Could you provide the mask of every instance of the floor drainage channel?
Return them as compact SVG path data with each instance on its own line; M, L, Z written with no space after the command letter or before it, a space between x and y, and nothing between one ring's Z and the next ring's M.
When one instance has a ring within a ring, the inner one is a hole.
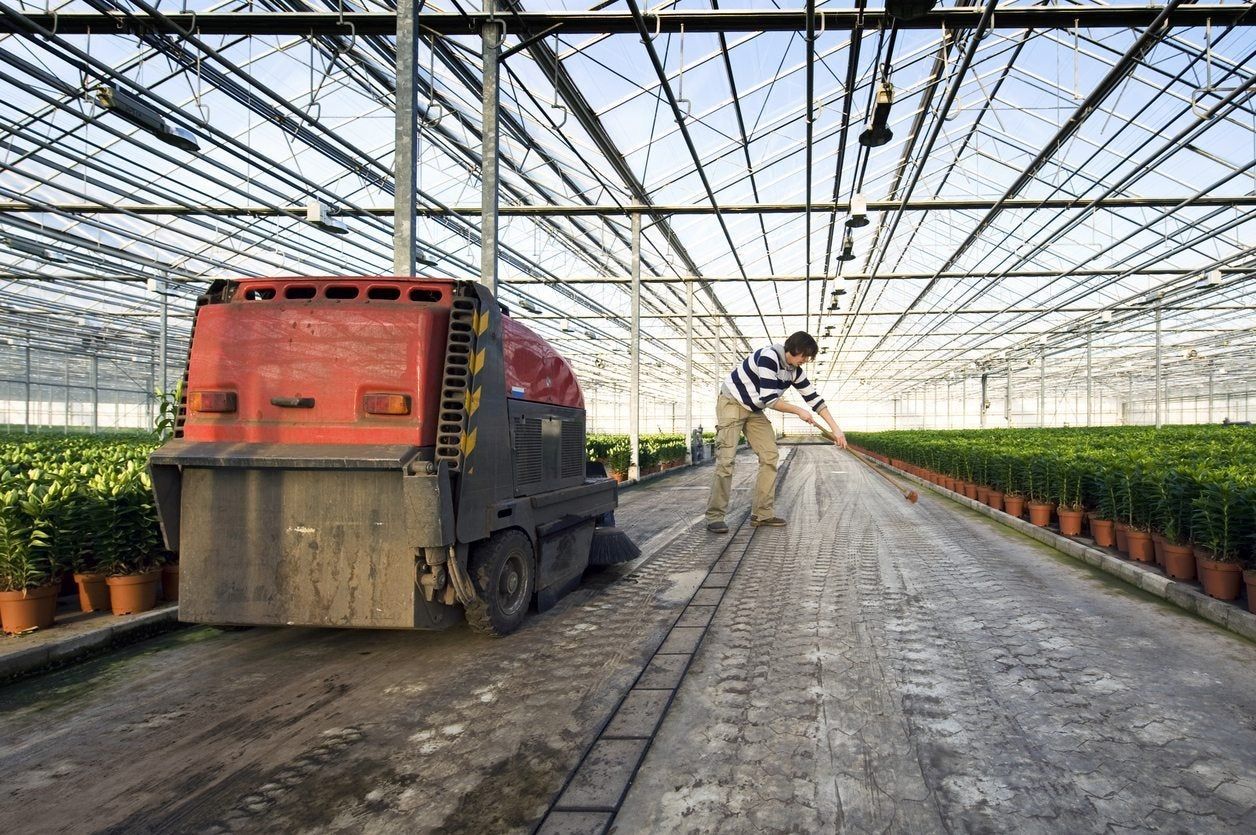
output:
M747 523L748 515L734 528L728 541L664 638L568 777L549 809L533 831L537 835L559 835L563 833L605 833L615 819L639 768L708 631L711 622L752 541L756 529ZM791 449L777 480L777 492L785 479L795 450Z

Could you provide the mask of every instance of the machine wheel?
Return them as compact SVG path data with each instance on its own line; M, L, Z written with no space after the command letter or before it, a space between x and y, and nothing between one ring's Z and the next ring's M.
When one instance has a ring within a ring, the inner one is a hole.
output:
M475 630L494 636L503 636L517 629L527 615L535 585L535 563L532 545L527 536L517 529L495 533L490 538L472 546L469 555L469 570L478 598L466 606L466 620Z

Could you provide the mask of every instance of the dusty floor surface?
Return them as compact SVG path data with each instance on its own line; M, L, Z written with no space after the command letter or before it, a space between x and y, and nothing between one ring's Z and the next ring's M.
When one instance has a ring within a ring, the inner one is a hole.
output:
M474 635L463 625L442 633L258 628L228 633L202 627L188 628L68 669L0 689L0 812L22 822L21 831L202 832L487 832L525 831L539 819L604 718L640 670L716 556L721 543L695 534L712 470L710 465L661 478L623 493L616 521L642 546L659 552L646 562L590 573L581 588L504 640ZM742 508L754 466L739 463L733 502Z
M925 491L914 507L854 460L828 447L800 447L776 505L790 527L757 531L612 827L618 832L1256 832L1256 648ZM443 633L186 629L79 666L0 689L0 812L16 815L24 832L525 832L534 825L711 565L725 541L701 529L709 466L624 492L618 521L656 557L642 564L590 575L581 589L507 639L483 639L462 627ZM742 457L732 506L744 510L754 463Z
M1256 832L1256 646L1144 595L926 491L913 507L855 460L830 448L801 447L793 462L777 506L789 512L789 528L759 529L611 829L617 832L1190 832Z

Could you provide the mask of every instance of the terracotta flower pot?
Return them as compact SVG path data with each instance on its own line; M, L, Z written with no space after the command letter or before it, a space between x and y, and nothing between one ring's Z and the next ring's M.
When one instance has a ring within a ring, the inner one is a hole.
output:
M1030 520L1032 524L1045 527L1050 523L1052 510L1050 503L1030 501L1028 505Z
M72 576L77 584L81 612L103 611L110 608L109 590L106 581L106 575L92 572L82 573L76 573Z
M1115 537L1117 550L1123 554L1129 555L1129 548L1127 538L1127 534L1129 527L1127 523L1117 522L1115 525Z
M1154 563L1154 554L1149 532L1132 528L1127 531L1126 536L1130 559L1145 563Z
M162 587L162 599L171 602L177 602L179 597L179 564L176 562L163 565L161 573Z
M955 493L957 485L956 480L950 477L946 477L943 484L944 488Z
M1068 536L1080 536L1082 527L1082 520L1085 512L1080 509L1073 510L1065 508L1061 508L1057 510L1057 515L1061 534Z
M1247 570L1242 573L1246 584L1248 610L1256 615L1256 570Z
M988 491L987 498L987 504L991 507L997 510L1002 510L1003 506L1004 494L999 491L992 489Z
M983 504L988 504L989 488L982 486L978 486L976 489L976 500Z
M1105 548L1110 548L1115 544L1114 527L1112 520L1101 519L1092 517L1090 523L1091 532L1097 546Z
M0 592L0 622L5 633L18 634L53 626L60 581L40 587L18 591Z
M1205 593L1216 599L1229 601L1237 599L1243 579L1241 568L1238 564L1222 562L1207 558L1197 558L1198 574Z
M1003 499L1004 511L1010 515L1017 518L1021 518L1024 513L1024 497L1017 495L1005 495Z
M1151 539L1156 566L1164 566L1164 550L1165 540L1159 533L1153 532L1151 535Z
M977 500L977 485L974 483L965 482L964 494L968 499Z
M160 575L159 569L139 574L112 576L107 579L110 593L111 607L115 615L135 614L150 610L156 606L157 586Z
M1189 545L1179 545L1165 540L1162 547L1164 558L1164 566L1166 574L1173 579L1190 581L1196 578L1196 560Z

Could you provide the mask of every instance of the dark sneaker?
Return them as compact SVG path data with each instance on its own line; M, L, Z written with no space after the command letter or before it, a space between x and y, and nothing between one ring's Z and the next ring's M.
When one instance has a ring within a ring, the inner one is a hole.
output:
M763 519L751 519L750 523L752 527L757 527L766 526L777 527L786 525L786 519L774 516Z
M724 521L720 521L716 522L711 522L706 525L706 527L709 532L721 534L728 533L729 529L727 525Z

